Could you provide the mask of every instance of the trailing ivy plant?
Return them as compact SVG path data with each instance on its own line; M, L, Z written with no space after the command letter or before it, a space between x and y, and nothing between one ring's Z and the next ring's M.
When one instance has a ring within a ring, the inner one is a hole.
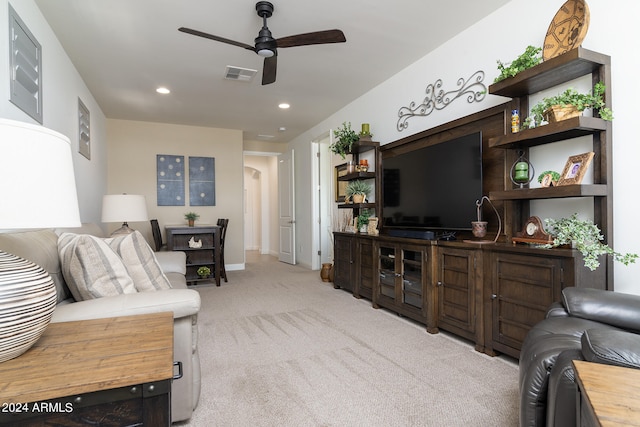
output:
M523 53L510 63L504 63L497 59L498 68L500 75L494 79L494 84L508 78L516 76L517 74L538 64L542 61L542 56L539 54L542 52L542 48L529 45Z
M584 260L584 265L592 271L598 268L600 264L598 257L605 254L611 255L613 259L627 265L636 261L639 255L631 253L623 254L614 251L611 247L601 242L604 238L599 228L591 220L579 220L575 212L571 217L558 219L545 219L545 224L551 227L550 233L554 236L553 243L542 246L548 248L564 245L575 245L575 248L582 253Z
M531 114L527 118L523 124L524 129L531 128L534 124L540 124L545 118L548 109L557 105L563 107L571 105L575 106L577 110L581 112L588 108L590 108L598 111L600 118L609 121L613 120L613 111L605 106L604 95L606 87L601 81L594 85L593 93L580 93L572 88L568 88L563 92L555 96L544 98L531 108Z
M360 137L351 127L351 122L343 122L342 126L334 131L335 142L330 145L329 147L332 152L339 155L344 159L346 154L350 152L352 148L354 142L358 141Z

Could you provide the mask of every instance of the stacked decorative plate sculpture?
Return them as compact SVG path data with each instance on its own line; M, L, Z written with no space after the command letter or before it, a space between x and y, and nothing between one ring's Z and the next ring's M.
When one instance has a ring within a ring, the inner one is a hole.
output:
M55 286L50 276L45 270L33 263L16 256L0 251L0 362L15 358L29 349L41 336L49 323L56 304L56 291Z

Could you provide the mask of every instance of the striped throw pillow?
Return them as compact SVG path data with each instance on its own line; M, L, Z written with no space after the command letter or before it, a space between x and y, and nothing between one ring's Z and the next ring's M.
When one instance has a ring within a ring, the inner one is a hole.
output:
M121 258L128 272L131 277L138 292L151 291L166 289L171 289L171 285L168 279L164 274L157 260L153 251L140 232L136 231L132 233L105 239L107 243Z
M101 238L85 234L63 233L58 237L58 251L64 278L74 298L78 301L137 292L132 279L129 275L123 262L117 253Z

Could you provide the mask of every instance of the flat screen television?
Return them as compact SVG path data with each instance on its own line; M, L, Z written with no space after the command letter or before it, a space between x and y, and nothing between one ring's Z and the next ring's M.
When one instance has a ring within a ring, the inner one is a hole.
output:
M383 170L382 201L383 229L431 230L437 234L471 229L471 221L475 221L477 216L476 201L482 198L482 132L475 133L393 156L383 156L382 162Z

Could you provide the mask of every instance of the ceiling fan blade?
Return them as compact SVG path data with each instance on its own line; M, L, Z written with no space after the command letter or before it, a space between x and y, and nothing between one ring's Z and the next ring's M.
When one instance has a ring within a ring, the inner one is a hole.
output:
M277 58L277 52L274 56L265 58L264 60L263 67L262 85L267 85L276 82Z
M332 30L329 30L307 33L284 37L276 39L277 47L280 48L319 44L338 43L347 42L343 32L337 29Z
M232 40L217 36L207 33L192 29L184 27L180 27L178 30L182 32L201 37L228 44L236 46L253 51L254 51L254 46L248 45L248 44Z

